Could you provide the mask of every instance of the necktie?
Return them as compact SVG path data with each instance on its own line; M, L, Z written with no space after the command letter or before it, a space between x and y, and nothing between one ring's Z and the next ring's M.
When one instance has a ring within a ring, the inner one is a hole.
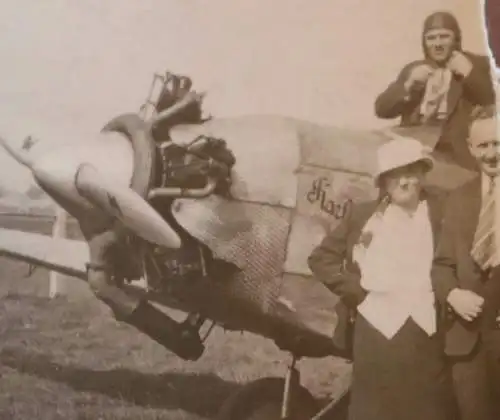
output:
M475 233L471 255L482 269L486 269L498 265L500 261L495 240L495 189L494 187L495 179L491 178L489 191L485 195L482 201L482 207L480 213L478 225Z

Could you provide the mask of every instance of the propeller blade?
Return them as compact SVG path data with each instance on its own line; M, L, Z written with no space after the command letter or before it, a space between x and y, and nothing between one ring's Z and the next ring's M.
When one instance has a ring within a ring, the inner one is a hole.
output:
M181 239L168 223L140 196L127 186L122 186L108 181L100 174L96 168L88 164L85 164L80 167L76 177L76 187L82 196L104 211L120 220L125 226L133 231L139 236L152 243L169 248L179 248L181 245Z

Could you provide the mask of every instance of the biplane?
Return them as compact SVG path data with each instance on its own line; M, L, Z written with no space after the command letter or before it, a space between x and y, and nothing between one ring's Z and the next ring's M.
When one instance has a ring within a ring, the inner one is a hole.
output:
M247 331L268 338L292 356L286 378L262 378L246 387L221 407L219 419L296 419L345 418L348 393L322 408L302 385L296 363L300 358L347 357L332 344L332 337L337 323L336 296L314 279L307 265L307 258L326 233L348 215L353 203L374 198L376 194L371 179L376 148L395 136L412 135L422 139L422 132L392 129L367 131L322 126L296 119L269 115L232 118L201 118L200 105L203 97L191 89L191 79L168 73L155 76L149 94L139 113L123 114L110 121L96 138L80 145L70 144L39 151L39 141L28 138L20 148L1 138L2 146L21 164L30 169L37 184L64 209L81 222L103 217L111 219L122 232L132 274L122 276L120 286L167 308L175 308L197 316L197 329L211 323L232 331ZM6 229L0 231L0 254L86 280L89 251L86 242ZM182 250L192 245L183 242L183 231L210 250L211 258L225 262L232 270L213 270L206 265L197 278L172 276L170 249ZM468 180L472 173L444 160L437 163L428 181L437 188L451 189ZM437 141L437 133L425 133L430 147Z

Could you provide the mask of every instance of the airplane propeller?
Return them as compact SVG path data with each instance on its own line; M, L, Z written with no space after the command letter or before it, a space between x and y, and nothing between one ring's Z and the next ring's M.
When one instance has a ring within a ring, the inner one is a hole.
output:
M166 221L138 194L127 185L112 180L96 167L72 152L71 148L56 149L39 157L34 157L28 152L12 146L8 141L0 137L0 145L15 159L20 163L29 168L37 184L43 189L60 205L68 211L68 205L77 206L79 210L88 211L96 208L118 220L140 237L157 245L170 248L181 248L181 239Z
M88 164L84 164L80 166L75 178L75 184L77 189L83 197L87 198L90 202L107 213L115 217L138 235L151 242L169 248L180 248L181 244L181 239L177 234L151 206L146 201L130 188L112 183L107 180L98 172L96 168Z

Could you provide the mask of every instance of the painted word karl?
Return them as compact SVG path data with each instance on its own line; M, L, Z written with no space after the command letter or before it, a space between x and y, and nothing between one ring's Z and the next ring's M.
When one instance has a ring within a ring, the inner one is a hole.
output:
M333 200L327 198L327 190L331 185L326 177L321 177L316 179L312 183L311 189L306 196L308 201L312 204L318 203L321 210L338 219L344 218L348 212L352 202L349 198L344 203L338 203Z

